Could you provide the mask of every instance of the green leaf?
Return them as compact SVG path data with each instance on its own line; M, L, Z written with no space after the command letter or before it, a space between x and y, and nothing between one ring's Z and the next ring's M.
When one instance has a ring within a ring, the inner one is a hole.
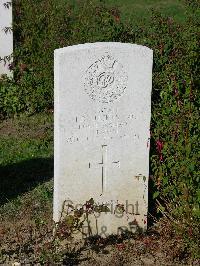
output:
M65 221L68 226L73 226L73 225L75 221L75 217L71 215L67 215L69 216L66 216Z
M160 193L161 192L157 191L153 194L153 199L154 199L158 197Z

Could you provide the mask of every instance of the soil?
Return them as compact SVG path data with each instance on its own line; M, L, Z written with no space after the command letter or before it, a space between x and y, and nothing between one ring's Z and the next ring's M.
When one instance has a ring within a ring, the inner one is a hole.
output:
M39 114L34 116L30 116L30 117L26 116L26 118L22 117L22 118L2 120L0 123L0 136L3 137L7 137L7 136L15 138L41 138L47 135L47 131L49 135L49 131L53 132L53 128L52 115L47 115L43 117L42 118Z

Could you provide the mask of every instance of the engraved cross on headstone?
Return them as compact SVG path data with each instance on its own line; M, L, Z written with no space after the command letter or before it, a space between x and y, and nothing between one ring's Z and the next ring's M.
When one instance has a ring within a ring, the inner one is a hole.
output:
M107 168L109 164L107 158L107 154L108 148L107 150L108 145L102 145L102 153L101 162L100 162L97 164L101 166L101 195L105 192L106 187L107 183ZM120 167L120 162L118 161L113 161L112 164L113 166L113 164L118 167ZM91 168L91 163L89 163L89 168Z

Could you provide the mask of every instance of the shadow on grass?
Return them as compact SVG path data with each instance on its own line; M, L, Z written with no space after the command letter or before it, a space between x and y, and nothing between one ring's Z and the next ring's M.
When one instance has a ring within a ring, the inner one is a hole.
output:
M39 184L51 179L53 176L53 158L38 158L36 159L26 160L22 162L4 166L0 168L0 205L4 204L10 200L15 198L19 195L30 190L31 190Z

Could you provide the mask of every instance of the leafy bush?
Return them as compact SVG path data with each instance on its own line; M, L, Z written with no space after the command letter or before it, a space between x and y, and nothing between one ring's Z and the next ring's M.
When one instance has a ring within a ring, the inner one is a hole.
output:
M14 71L14 80L7 83L3 82L0 83L0 90L2 101L0 112L4 115L11 115L20 111L27 111L30 113L42 111L53 107L53 53L55 49L75 44L88 42L103 41L123 41L126 34L126 29L124 25L118 21L118 12L114 9L108 9L102 4L96 5L94 1L79 1L78 5L69 4L69 1L62 0L58 1L51 0L45 1L18 0L14 2L14 46L14 57L15 61L11 67ZM18 100L19 106L16 105ZM13 91L11 86L14 87Z
M153 94L153 98L152 123L151 127L152 133L152 144L151 167L154 183L156 190L154 197L160 196L159 200L160 202L159 208L173 223L179 234L184 238L186 246L195 257L200 256L199 248L200 244L199 239L200 223L199 225L200 211L200 187L199 189L200 168L198 151L199 125L199 83L198 74L200 69L198 63L199 59L198 26L198 18L194 9L193 16L188 19L188 24L183 28L173 22L171 18L165 18L155 15L154 18L157 23L153 22L152 31L147 39L147 46L154 47Z
M15 49L14 54L15 61L13 66L14 72L14 80L3 79L0 83L0 113L5 116L24 111L32 113L53 107L53 49L80 43L100 41L117 41L135 43L146 45L154 50L153 87L152 97L151 152L151 173L154 183L154 199L159 201L159 208L173 223L180 234L185 240L186 247L194 256L198 257L198 237L200 212L199 207L200 202L199 171L198 141L199 131L199 93L198 89L199 57L200 53L198 37L199 19L199 1L185 1L188 8L188 23L180 26L171 19L153 12L151 23L148 27L139 27L122 23L118 10L114 8L110 9L105 7L101 2L97 6L95 1L78 1L76 6L68 1L38 0L34 1L28 0L16 0L14 4L15 19L14 28Z

